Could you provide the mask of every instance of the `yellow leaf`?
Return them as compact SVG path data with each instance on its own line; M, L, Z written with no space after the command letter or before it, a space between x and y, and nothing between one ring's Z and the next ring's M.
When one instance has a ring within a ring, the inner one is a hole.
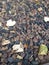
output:
M46 45L42 44L41 43L39 51L39 55L46 55L48 51L48 49Z

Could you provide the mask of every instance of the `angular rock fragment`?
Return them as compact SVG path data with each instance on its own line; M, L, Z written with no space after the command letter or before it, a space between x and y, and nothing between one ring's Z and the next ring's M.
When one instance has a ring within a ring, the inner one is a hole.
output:
M24 51L22 43L18 44L13 45L12 49L13 47L13 51L14 50L17 52L23 52Z
M45 16L44 19L45 22L48 22L49 21L49 17L47 16Z
M6 45L10 43L10 41L8 40L3 39L2 41L2 45Z
M12 21L11 19L9 20L7 20L7 22L6 26L14 26L16 23L16 21Z

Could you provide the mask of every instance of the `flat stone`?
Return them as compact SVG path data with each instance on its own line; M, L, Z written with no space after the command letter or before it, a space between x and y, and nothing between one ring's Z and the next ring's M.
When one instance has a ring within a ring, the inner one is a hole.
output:
M6 47L2 47L1 50L2 51L7 50L8 49L7 45Z
M14 46L12 47L14 51L15 49L16 51L17 52L23 52L24 51L23 46L21 43L19 44L12 45Z
M8 40L3 39L2 44L2 45L6 45L10 43L10 41Z

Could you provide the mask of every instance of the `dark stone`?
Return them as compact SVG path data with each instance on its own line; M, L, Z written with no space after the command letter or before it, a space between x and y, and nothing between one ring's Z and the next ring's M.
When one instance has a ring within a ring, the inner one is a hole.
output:
M8 60L11 64L13 61L14 61L12 57L9 57Z

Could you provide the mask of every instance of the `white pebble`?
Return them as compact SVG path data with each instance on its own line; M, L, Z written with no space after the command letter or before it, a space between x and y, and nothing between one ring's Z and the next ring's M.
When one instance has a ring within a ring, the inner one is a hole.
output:
M8 19L6 26L14 26L16 23L16 21L12 21L11 18L9 21Z
M23 46L21 43L19 44L12 45L14 46L12 47L14 51L15 49L16 51L17 52L23 52L24 51Z
M44 19L45 22L48 22L49 21L49 17L47 16L45 16Z

